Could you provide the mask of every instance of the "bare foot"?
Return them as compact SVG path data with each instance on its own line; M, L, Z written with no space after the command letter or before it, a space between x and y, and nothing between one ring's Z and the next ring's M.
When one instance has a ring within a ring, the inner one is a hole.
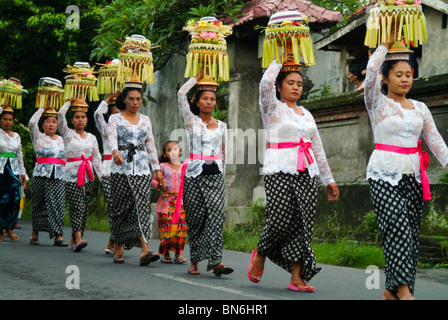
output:
M6 229L6 232L9 238L13 241L18 241L19 239L19 237L14 233L12 229Z

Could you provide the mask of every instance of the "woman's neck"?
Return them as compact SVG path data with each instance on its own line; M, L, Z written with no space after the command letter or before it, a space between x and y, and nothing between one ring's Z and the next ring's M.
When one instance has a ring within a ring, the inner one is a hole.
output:
M283 99L281 99L281 102L285 103L286 105L287 103L287 106L294 109L297 105L297 102L295 101L291 101Z
M206 113L200 112L199 117L204 121L210 121L212 118L212 113Z
M398 94L389 91L387 95L387 97L397 102L403 102L407 100L406 95L404 94Z
M75 128L75 132L79 134L81 136L83 136L85 132L84 129L85 128Z

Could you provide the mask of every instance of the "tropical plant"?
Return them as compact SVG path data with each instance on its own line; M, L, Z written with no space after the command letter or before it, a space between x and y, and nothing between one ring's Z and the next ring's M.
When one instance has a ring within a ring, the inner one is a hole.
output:
M217 18L233 16L240 10L244 2L239 0L222 0L216 1L190 0L186 1L178 0L145 0L141 1L117 0L101 9L101 18L103 22L97 31L97 35L93 38L94 49L91 54L91 59L115 58L119 55L120 41L133 34L141 34L151 41L153 46L158 48L153 49L154 65L154 71L162 69L173 54L187 54L187 47L188 33L182 30L188 19L212 15Z

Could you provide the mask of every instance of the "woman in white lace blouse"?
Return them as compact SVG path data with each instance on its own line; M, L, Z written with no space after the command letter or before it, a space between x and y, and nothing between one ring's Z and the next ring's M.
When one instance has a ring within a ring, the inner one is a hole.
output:
M32 230L30 244L35 245L39 244L38 238L40 231L48 232L50 239L55 238L54 245L64 247L68 245L63 240L63 232L65 208L65 190L64 173L66 158L64 143L62 138L57 134L57 113L43 108L39 108L29 121L30 135L36 156L36 163L33 172L32 197L32 206L31 210ZM43 127L44 133L40 132L39 127L39 121L43 115Z
M208 258L207 271L212 270L216 276L233 273L233 269L225 265L222 260L225 189L224 185L227 132L227 125L211 116L217 101L216 89L218 84L209 78L210 85L200 85L204 77L203 69L198 76L189 79L178 92L178 103L179 111L189 138L190 150L190 156L184 164L183 171L183 181L180 186L179 193L184 205L186 216L187 230L190 246L190 255L191 265L187 273L194 275L199 274L199 262ZM192 102L191 109L187 97L188 92L198 83L197 91Z
M297 104L303 89L303 79L298 71L281 71L282 65L274 60L264 74L260 83L260 108L268 142L263 169L266 193L266 225L260 237L258 245L253 251L248 270L248 278L255 283L260 281L266 257L292 274L287 288L296 291L314 292L314 288L307 283L321 269L316 266L316 260L310 244L312 239L317 199L317 175L321 178L323 184L327 187L329 200L338 200L339 192L328 164L320 136L314 119L310 112Z
M412 86L413 77L408 55L387 55L390 44L381 44L368 62L365 84L365 102L369 115L376 146L370 158L367 168L367 177L370 187L370 192L379 227L384 236L383 249L386 265L386 289L383 295L383 299L413 299L418 254L419 238L418 234L422 216L423 200L430 200L429 183L425 172L428 160L427 153L421 150L420 135L424 138L429 148L443 166L448 167L448 149L437 129L430 111L424 103L405 98ZM387 87L387 96L381 92L381 74Z
M123 92L116 99L116 105L122 112L109 116L108 129L109 142L113 157L113 161L111 165L111 186L112 206L109 212L111 225L111 238L114 243L115 249L113 262L118 263L124 263L123 249L128 250L134 247L141 247L140 265L144 266L159 259L159 255L150 250L149 243L152 227L151 206L150 202L151 170L155 172L157 179L162 182L163 178L160 168L152 130L152 125L149 117L138 112L142 104L143 95L142 90L142 83L130 81L125 84Z
M88 207L93 191L94 169L100 181L102 176L101 171L101 155L96 137L92 134L85 131L87 124L87 110L82 101L71 99L64 104L58 113L58 129L64 141L67 160L65 167L64 178L66 190L66 195L69 205L69 213L72 230L72 235L71 244L74 252L78 252L87 246L87 242L82 238L86 223L88 214ZM69 129L66 118L66 114L71 105L72 107L71 123L75 129Z
M115 106L115 100L119 93L114 93L108 95L100 104L94 114L95 123L101 135L103 148L102 177L101 187L106 201L108 213L112 207L111 196L110 175L110 171L112 163L112 152L110 148L108 132L108 122L110 115L118 113L121 111ZM111 238L110 238L106 247L105 252L108 254L113 253L114 249L114 244Z
M11 107L4 107L5 111L0 105L0 199L2 200L0 204L0 242L4 240L3 229L12 241L16 241L20 239L13 231L17 223L19 213L21 188L22 183L26 183L26 174L21 147L21 139L19 135L11 130L14 120L14 113Z

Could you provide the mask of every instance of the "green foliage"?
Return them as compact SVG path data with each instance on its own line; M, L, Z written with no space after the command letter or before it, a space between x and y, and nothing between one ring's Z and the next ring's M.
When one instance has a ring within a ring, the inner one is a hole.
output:
M385 263L382 249L375 246L357 242L352 242L346 239L344 239L333 244L327 243L319 243L312 246L315 253L317 262L327 264L357 268L365 268L372 264L384 269Z
M182 30L188 19L212 15L218 18L235 15L241 8L244 2L240 0L226 0L214 1L192 0L185 1L177 0L147 0L141 1L117 0L101 9L101 18L103 22L98 30L98 35L93 38L94 49L91 54L91 59L114 58L118 57L120 45L117 41L122 41L128 36L135 34L141 34L151 41L154 46L160 46L152 51L154 59L154 71L162 69L174 53L186 55L186 46L188 38L188 33Z
M359 228L358 227L358 231L363 232L375 233L379 233L380 231L377 222L376 214L375 214L374 210L370 210L363 218L363 220Z
M441 176L439 180L439 183L443 184L448 185L448 171L446 172L444 172Z
M309 93L310 96L308 98L310 99L322 97L326 97L331 95L331 85L324 85L323 87L319 89L311 90Z

